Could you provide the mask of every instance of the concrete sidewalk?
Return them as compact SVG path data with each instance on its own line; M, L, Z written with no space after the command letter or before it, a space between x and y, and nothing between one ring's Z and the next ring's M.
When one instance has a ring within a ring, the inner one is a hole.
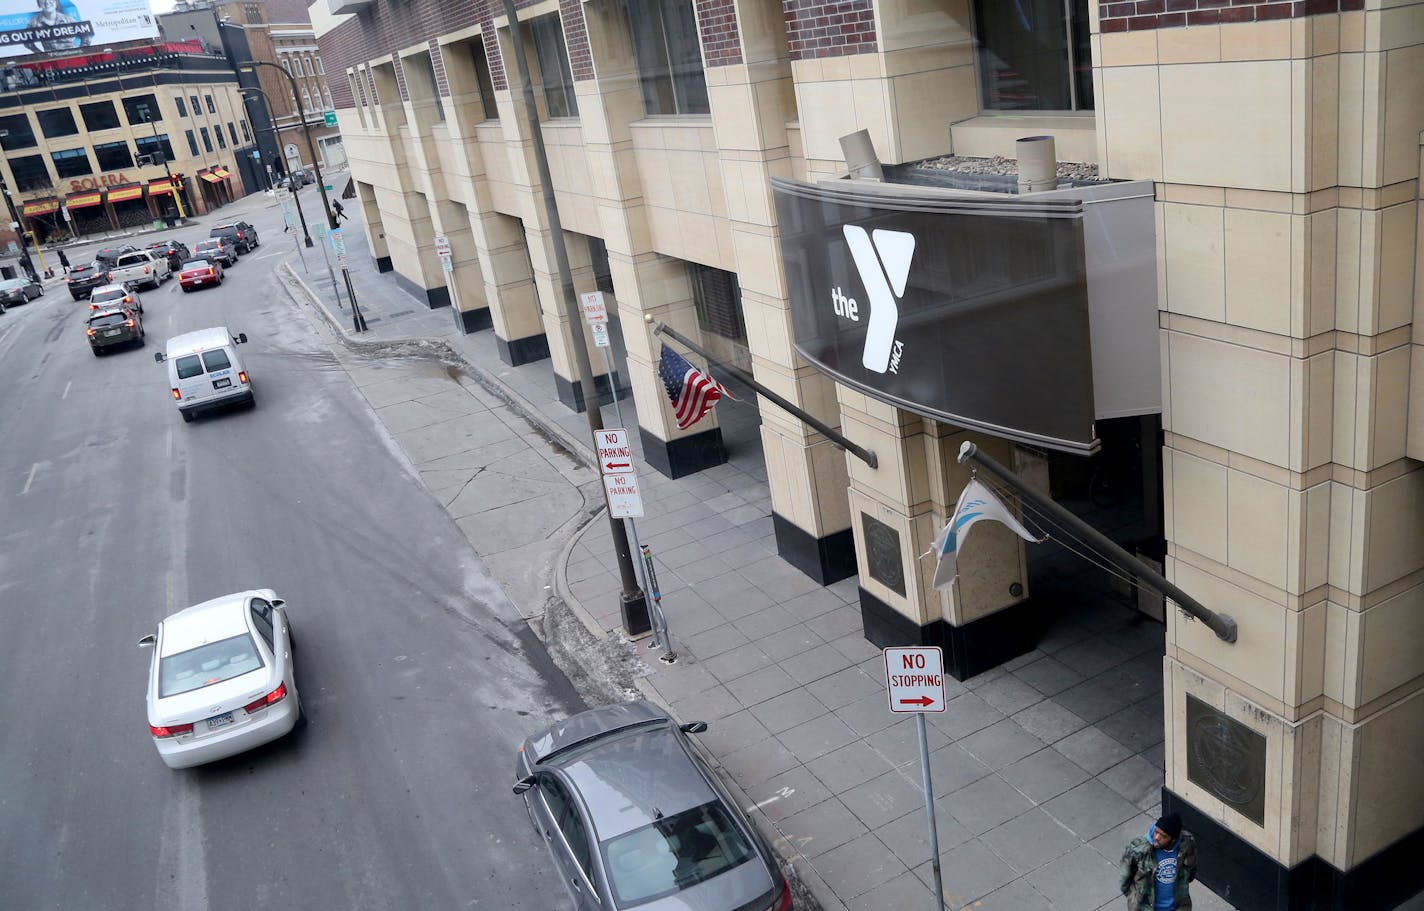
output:
M882 655L862 637L855 578L823 588L777 557L755 408L726 402L717 409L729 444L729 463L674 482L644 466L639 474L648 516L637 521L639 537L653 549L677 662L666 664L640 640L647 671L637 685L683 719L711 723L703 739L761 827L775 838L822 909L909 911L934 908L915 721L888 712ZM1123 907L1117 891L1117 860L1128 839L1146 832L1158 812L1163 765L1161 686L1164 628L1112 603L1083 603L1051 626L1035 651L963 684L948 679L949 710L929 717L931 762L946 906L991 911L1086 911ZM318 251L306 251L306 265L287 263L332 324L356 344L443 341L552 439L592 463L585 418L559 403L548 363L511 367L500 361L491 332L461 335L450 310L431 310L374 270L358 222L347 231L351 276L370 331L353 336L347 303L339 303ZM606 519L586 523L559 557L554 574L561 594L590 627L607 638L619 631L618 578ZM1231 905L1198 884L1192 891L1198 911L1229 909ZM625 426L637 426L632 399L621 401ZM605 425L614 426L613 408L604 408Z

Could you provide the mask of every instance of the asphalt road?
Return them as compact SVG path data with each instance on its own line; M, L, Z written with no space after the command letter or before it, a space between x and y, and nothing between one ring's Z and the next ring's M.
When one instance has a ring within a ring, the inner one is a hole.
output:
M280 290L272 270L295 250L275 210L243 203L264 244L240 261L222 288L181 295L176 280L143 294L148 346L94 358L83 335L84 302L73 302L62 286L0 316L0 864L0 906L8 909L499 908L555 909L568 903L519 801L510 792L515 746L527 733L578 708L578 699L450 519L399 459L328 345L327 332ZM298 651L298 684L311 724L269 747L206 767L175 773L160 764L147 729L143 698L149 655L135 644L162 616L200 600L252 587L270 587L287 600ZM181 422L154 354L170 334L222 324L252 339L242 350L253 379L258 407ZM206 224L174 234L191 245L206 234Z

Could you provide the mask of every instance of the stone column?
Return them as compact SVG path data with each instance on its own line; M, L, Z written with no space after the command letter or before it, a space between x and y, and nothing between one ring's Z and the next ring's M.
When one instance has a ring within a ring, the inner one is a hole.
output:
M1424 468L1407 456L1406 423L1416 253L1418 136L1424 122L1419 73L1424 72L1424 3L1267 20L1275 5L1193 13L1191 29L1178 16L1158 16L1146 31L1119 18L1100 18L1095 76L1101 161L1108 176L1156 179L1163 357L1167 571L1180 587L1239 622L1239 641L1226 645L1182 612L1169 611L1164 697L1167 721L1165 806L1180 810L1217 859L1202 865L1204 882L1256 907L1304 906L1312 898L1348 908L1387 907L1424 884L1417 861L1424 782L1415 770L1424 732Z

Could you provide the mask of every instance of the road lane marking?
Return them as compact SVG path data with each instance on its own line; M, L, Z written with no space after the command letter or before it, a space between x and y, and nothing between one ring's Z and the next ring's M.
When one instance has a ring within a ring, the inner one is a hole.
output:
M27 480L21 493L23 495L28 494L31 488L32 483L38 467L39 463L37 462L32 464Z
M61 397L63 401L65 398L66 400L72 384L72 381L66 382L66 386Z

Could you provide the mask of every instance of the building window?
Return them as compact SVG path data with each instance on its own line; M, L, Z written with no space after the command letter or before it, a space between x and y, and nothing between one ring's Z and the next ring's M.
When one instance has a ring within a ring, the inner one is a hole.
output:
M232 145L235 147L239 145L239 141L236 126L233 122L228 122L227 127L228 127L229 135Z
M186 130L185 135L190 151L190 157L197 158L200 154L194 131L192 130Z
M192 115L195 117L199 115L202 109L198 96L194 95L190 97Z
M321 56L316 56L315 61L316 71L318 75L325 75L324 65Z
M261 24L263 21L261 7L256 4L246 4L244 7L244 12L247 23L252 24Z
M326 110L335 110L333 98L329 85L324 88L326 103Z
M15 188L16 192L48 188L52 186L53 182L42 155L28 155L8 159L15 182Z
M79 105L81 113L87 130L91 132L117 128L121 125L118 116L116 108L112 101L103 101Z
M213 114L217 113L212 95L204 95L208 113Z
M974 5L983 108L997 110L1093 110L1088 0L1019 0L1010 4L994 0L975 0Z
M700 328L724 338L745 343L746 339L746 328L742 310L740 290L736 275L730 272L698 264L688 264L693 288L695 305Z
M55 138L79 134L79 130L71 108L65 107L34 112L40 128L46 138Z
M709 114L710 108L692 0L628 0L627 7L645 110L648 115Z
M316 75L312 59L308 56L303 58L304 69L307 76L312 76Z
M472 61L485 120L499 120L499 114L492 79L492 75L482 36L478 36L469 43Z
M181 96L174 96L174 101L179 117L187 117L188 115L187 109L184 98Z
M161 154L164 161L173 161L175 156L168 135L162 134L156 137L152 136L135 138L135 146L138 154L143 155Z
M38 145L28 117L24 113L0 116L0 148L7 151L17 149L32 148Z
M282 57L280 60L280 64L284 70L291 74L291 67L288 58Z
M227 143L223 131L221 122L212 129L216 139L219 149L227 149Z
M446 118L440 95L432 58L429 53L420 53L404 59L407 67L407 84L408 90L412 89L410 76L414 75L419 85L420 93L426 96L434 103L437 122L443 122Z
M552 13L531 20L529 25L549 117L553 118L578 116L574 87L559 14Z
M161 122L163 118L158 104L155 95L148 94L123 99L123 104L127 120L130 125L153 122Z
M208 128L205 126L200 128L200 133L205 151L208 153L213 153L213 146Z
M51 152L51 158L54 164L57 176L61 178L83 177L94 172L87 151L82 148Z
M134 167L134 162L130 148L126 141L95 144L94 149L96 162L100 172L114 171Z
M302 93L302 105L300 111L304 114L311 109L311 104L310 95L307 89L304 86L301 91Z
M248 143L251 142L251 135L247 121L245 119L239 121L244 143Z

